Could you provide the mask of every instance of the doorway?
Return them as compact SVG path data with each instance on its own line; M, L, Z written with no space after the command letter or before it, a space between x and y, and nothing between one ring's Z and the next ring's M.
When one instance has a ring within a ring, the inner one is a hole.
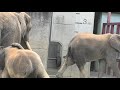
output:
M50 42L48 54L48 65L47 63L48 66L46 67L51 68L55 68L56 69L60 67L61 65L62 51L62 45L58 42Z
M52 77L56 77L54 75L56 74L61 65L62 57L62 45L58 42L50 42L49 47L48 56L47 67L47 71L51 78Z

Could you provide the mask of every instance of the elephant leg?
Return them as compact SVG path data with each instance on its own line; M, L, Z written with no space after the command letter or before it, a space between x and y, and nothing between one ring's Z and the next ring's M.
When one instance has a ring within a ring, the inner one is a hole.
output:
M107 58L107 63L109 67L111 67L113 71L116 76L116 77L120 78L120 72L117 64L116 59L110 59L108 60Z
M85 70L85 68L83 66L79 68L80 72L80 77L83 78L87 78Z
M103 59L99 60L99 69L98 74L98 78L102 78L103 75L106 68L105 66L106 64L105 60L101 60Z
M63 73L64 73L68 66L75 64L75 63L70 60L65 60L63 63L63 64L59 70L58 71L56 75L57 78L62 78L63 77Z
M80 73L80 78L88 78L87 72L85 70L85 64L83 65L77 65L79 69Z
M3 78L10 78L9 74L6 68L4 68L4 69L1 76Z
M25 42L29 50L33 50L32 49L28 41Z
M36 74L35 74L37 78L50 78L48 74L42 64L42 67L38 67L37 71L36 69Z
M35 69L29 76L33 78L33 77L36 78L50 78L41 60L39 59L40 62L37 62L40 64L36 64L35 63L34 68ZM36 58L36 60L37 60L37 59Z

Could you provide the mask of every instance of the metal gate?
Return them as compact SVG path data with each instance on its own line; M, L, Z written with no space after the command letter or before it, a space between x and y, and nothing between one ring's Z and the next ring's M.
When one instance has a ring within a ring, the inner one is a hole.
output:
M118 34L120 34L120 22L115 22L117 23L103 23L102 34L109 33L115 34L113 33ZM116 30L115 28L116 26Z

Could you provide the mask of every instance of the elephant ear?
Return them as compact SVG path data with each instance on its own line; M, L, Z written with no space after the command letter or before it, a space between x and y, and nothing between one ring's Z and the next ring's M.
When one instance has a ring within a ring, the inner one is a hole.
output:
M27 33L25 32L29 32L30 31L32 26L31 22L31 18L27 13L23 12L19 13L19 18L18 18L20 23L23 34L23 36Z
M109 42L111 46L112 47L118 51L120 52L120 35L114 34L116 35L112 35L110 38Z

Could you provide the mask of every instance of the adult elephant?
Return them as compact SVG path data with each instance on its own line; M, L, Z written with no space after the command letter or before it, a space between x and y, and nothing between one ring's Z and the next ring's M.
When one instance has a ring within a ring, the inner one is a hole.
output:
M32 25L31 22L31 18L27 13L23 12L19 13L11 12L0 12L0 46L2 46L6 47L12 44L13 43L19 43L26 49L30 49L31 51L31 48L28 42L29 42L29 33L31 29ZM4 63L1 59L0 64L0 69L2 69L3 71L4 66L3 62Z
M21 43L22 46L26 49L31 49L31 48L28 42L29 40L29 31L30 31L32 26L31 21L31 17L27 14L24 12L19 13L11 12L0 12L0 33L1 31L0 36L1 39L0 40L0 45L6 47L10 45L15 42L17 43Z
M21 45L17 43L13 43L13 44L5 48L1 48L0 52L0 56L2 57L5 62L5 67L1 75L2 78L49 78L49 76L46 71L43 65L39 55L36 52L29 50L24 49Z
M116 34L106 34L98 35L85 33L81 34L80 33L76 35L70 42L68 47L68 51L66 57L66 58L63 64L56 75L56 77L62 77L62 76L64 72L67 68L69 66L75 64L77 65L80 71L81 75L81 77L87 77L86 74L84 66L85 66L86 62L88 62L98 60L100 61L99 74L99 78L103 76L104 69L103 66L104 63L102 62L106 62L110 68L111 67L113 70L113 71L117 77L120 77L120 73L119 69L117 65L116 58L117 58L120 51L120 35Z

